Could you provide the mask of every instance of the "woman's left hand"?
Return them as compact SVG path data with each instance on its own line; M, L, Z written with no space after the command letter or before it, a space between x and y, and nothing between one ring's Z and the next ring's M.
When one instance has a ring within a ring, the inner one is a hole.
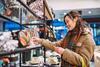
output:
M62 55L64 51L64 48L60 47L55 47L55 51L59 54Z

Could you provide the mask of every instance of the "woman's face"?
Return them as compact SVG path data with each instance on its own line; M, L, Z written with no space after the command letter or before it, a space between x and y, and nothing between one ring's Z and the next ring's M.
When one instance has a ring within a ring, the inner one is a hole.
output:
M68 29L70 31L74 29L76 25L76 22L74 18L73 20L68 16L65 17L65 22Z

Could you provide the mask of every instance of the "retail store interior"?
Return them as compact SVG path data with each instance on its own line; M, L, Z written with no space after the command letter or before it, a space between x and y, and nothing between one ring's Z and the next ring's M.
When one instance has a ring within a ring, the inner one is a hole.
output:
M44 39L48 41L52 42L52 46L56 42L61 40L64 39L69 31L66 23L65 24L64 16L68 13L73 10L78 11L81 16L80 17L84 19L88 24L91 27L93 39L95 43L94 51L93 54L92 59L89 60L89 66L85 66L82 61L82 65L81 63L79 67L100 67L100 0L0 0L0 67L63 67L62 64L62 56L63 54L58 54L60 53L56 51L56 48L53 50L50 49L45 47L44 45L40 45L43 43L36 43L31 40L35 37L40 38L41 38L41 42L44 42ZM72 64L71 63L68 67L72 67L71 65L75 65ZM67 50L64 48L62 48L62 50ZM78 67L78 64L74 66ZM66 67L68 66L66 64L65 67ZM71 62L66 61L69 63ZM69 50L68 47L67 49ZM87 43L86 45L88 45ZM88 46L87 48L89 48ZM90 49L92 49L91 47ZM64 53L64 51L62 52ZM87 56L86 57L87 59Z

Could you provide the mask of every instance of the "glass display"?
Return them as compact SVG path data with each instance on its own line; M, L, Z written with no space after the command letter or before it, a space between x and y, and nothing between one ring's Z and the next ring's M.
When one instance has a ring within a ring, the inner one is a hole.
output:
M93 31L93 36L96 43L96 45L100 45L100 23L98 21L97 23L93 23L89 25L92 27Z

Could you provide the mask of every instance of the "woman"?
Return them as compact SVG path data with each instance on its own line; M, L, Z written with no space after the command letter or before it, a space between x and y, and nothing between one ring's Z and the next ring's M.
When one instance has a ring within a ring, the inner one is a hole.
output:
M91 34L91 29L88 24L84 21L82 19L80 15L81 14L77 12L79 11L72 11L70 12L64 16L64 21L66 25L68 28L68 32L64 39L63 39L59 41L55 42L54 46L53 43L44 39L36 38L38 37L33 37L33 41L36 42L40 43L42 45L47 48L51 49L51 50L55 51L61 55L61 59L62 59L61 63L61 67L89 67L89 63L94 53L94 49L95 43L93 39L92 32Z

